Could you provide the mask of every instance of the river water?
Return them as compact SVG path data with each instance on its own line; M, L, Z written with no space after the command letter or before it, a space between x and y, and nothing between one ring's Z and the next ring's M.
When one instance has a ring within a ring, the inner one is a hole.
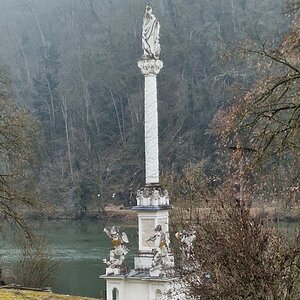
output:
M105 286L105 281L98 276L105 274L105 266L102 262L102 259L108 257L111 246L110 240L107 235L103 232L103 225L96 222L86 222L71 221L67 222L53 222L37 223L32 225L33 231L37 234L47 238L49 248L53 256L53 259L60 262L58 269L55 275L56 280L53 286L53 292L65 294L76 295L99 298L100 289L104 290ZM121 230L126 232L130 242L128 246L130 250L126 258L127 265L133 266L133 256L137 249L137 227L133 225L129 226L126 224L117 224ZM18 258L18 252L17 248L8 243L2 242L0 253L1 260L4 264L9 265L15 262Z
M98 222L80 222L76 221L60 222L52 222L36 223L32 224L32 228L33 232L46 238L54 260L60 262L59 267L55 275L56 280L52 287L54 292L64 294L76 295L99 298L100 290L104 291L105 287L105 281L98 276L105 274L105 266L102 262L103 258L108 257L111 246L111 242L107 235L103 231L103 225ZM130 242L128 246L130 251L126 257L126 264L133 267L133 256L137 249L137 226L120 223L115 225L127 233ZM18 257L18 248L7 242L0 240L0 259L7 267L17 261ZM289 228L289 234L294 234L297 223L286 223L282 222L279 227L283 229ZM106 227L111 227L111 223Z

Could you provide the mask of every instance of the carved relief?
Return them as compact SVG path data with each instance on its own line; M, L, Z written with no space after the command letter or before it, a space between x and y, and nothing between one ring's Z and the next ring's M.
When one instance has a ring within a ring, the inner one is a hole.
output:
M155 225L155 220L153 219L142 219L141 226L142 224L142 229L141 227L142 233L142 246L144 247L148 247L152 248L154 245L155 244L151 241L146 240L153 234L153 229Z
M142 60L138 61L138 66L141 70L142 74L146 76L149 75L157 75L160 71L163 66L163 62L159 60L149 59L151 60Z
M160 187L144 187L137 191L137 206L169 206L169 196L168 191Z

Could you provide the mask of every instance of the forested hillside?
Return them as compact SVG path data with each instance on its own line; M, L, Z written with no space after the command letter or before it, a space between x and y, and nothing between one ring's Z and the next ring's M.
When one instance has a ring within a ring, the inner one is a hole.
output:
M140 0L0 0L0 64L10 68L13 79L15 94L19 105L27 108L41 121L44 139L41 149L41 164L36 170L39 181L39 196L47 203L84 213L93 203L101 209L104 203L113 200L112 194L117 193L115 198L128 204L132 194L143 182L144 175L143 162L144 157L143 130L143 79L137 66L137 61L141 55L141 28L145 2ZM216 175L220 172L215 149L215 140L210 124L217 110L230 104L252 86L257 79L257 64L239 54L239 48L245 45L262 44L268 42L268 47L275 47L289 29L290 19L284 12L284 0L153 0L153 9L161 24L161 37L163 68L158 79L161 172L171 171L180 172L187 163L203 160L206 172Z

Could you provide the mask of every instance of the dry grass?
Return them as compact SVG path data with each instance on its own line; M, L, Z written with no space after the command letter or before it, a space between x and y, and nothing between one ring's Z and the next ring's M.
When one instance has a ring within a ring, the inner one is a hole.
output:
M20 290L14 289L16 290L7 290L1 289L0 292L0 300L95 300L95 298L90 298L74 296L64 295L60 295L51 293L43 292L28 291Z
M285 209L279 206L279 207L268 205L254 205L250 210L251 216L256 217L261 217L262 219L266 219L274 221L283 221L300 222L300 206L295 206L291 209ZM192 210L185 207L180 207L180 205L172 204L176 207L171 211L171 215L175 218L180 217L183 219L188 220L191 216L194 218L203 219L209 211L209 207L193 207Z

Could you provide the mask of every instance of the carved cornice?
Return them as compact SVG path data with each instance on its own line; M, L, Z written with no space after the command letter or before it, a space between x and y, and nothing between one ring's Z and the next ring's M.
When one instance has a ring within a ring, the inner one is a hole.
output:
M151 59L144 59L138 61L138 66L141 70L142 74L146 76L159 74L160 71L163 66L163 62L161 60Z
M149 206L156 206L154 207L161 206L169 206L169 198L168 191L160 187L158 187L146 186L137 191L137 206L144 206L142 207Z

